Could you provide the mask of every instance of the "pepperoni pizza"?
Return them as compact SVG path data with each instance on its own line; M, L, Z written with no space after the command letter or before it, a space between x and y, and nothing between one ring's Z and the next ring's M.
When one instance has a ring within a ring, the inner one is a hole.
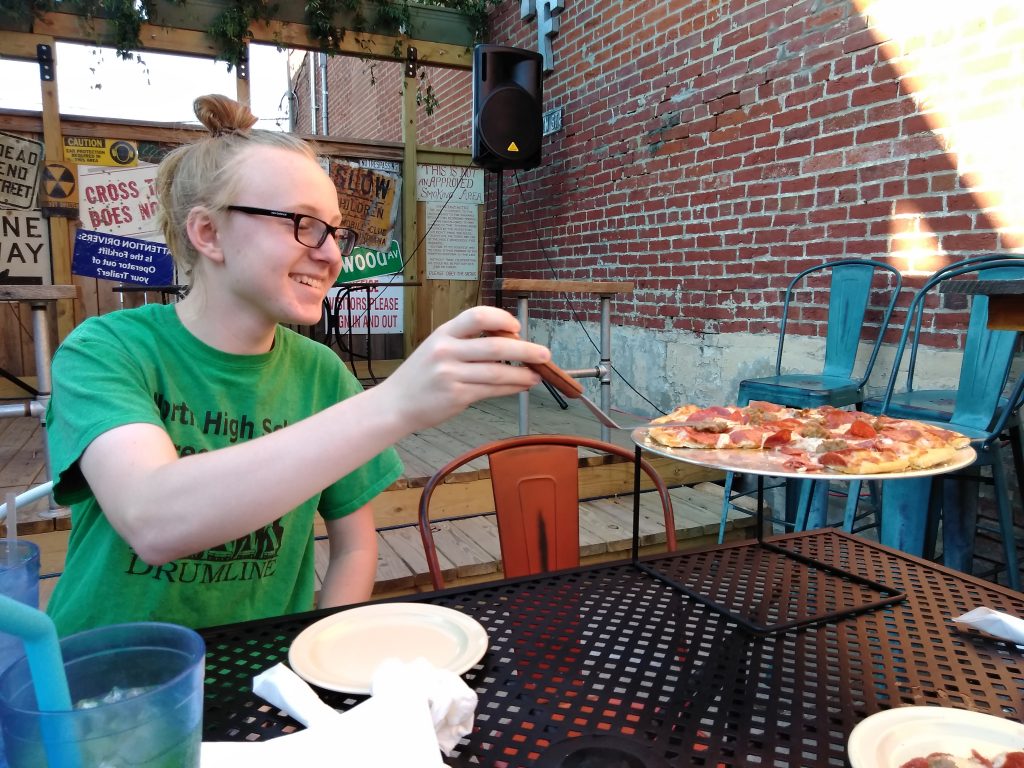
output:
M761 401L754 401L745 407L684 405L653 422L648 434L654 442L671 448L752 450L771 451L785 456L782 466L785 470L802 472L829 471L860 475L890 473L934 467L952 460L957 450L970 444L968 437L932 424L844 410L828 406L810 409L796 409ZM657 426L670 421L672 426Z

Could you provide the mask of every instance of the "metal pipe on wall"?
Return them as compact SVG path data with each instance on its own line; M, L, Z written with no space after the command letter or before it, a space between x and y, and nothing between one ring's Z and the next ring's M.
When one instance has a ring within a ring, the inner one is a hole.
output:
M314 52L307 52L310 105L311 112L310 117L311 122L310 129L310 133L315 136L317 132L317 111L316 88L315 77L316 73L314 65Z
M328 94L328 58L326 53L320 53L321 87L321 124L322 128L321 133L325 136L329 134Z

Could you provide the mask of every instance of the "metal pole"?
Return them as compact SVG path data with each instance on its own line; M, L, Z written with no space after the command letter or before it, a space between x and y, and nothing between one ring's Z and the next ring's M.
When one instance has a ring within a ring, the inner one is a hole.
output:
M33 320L33 332L37 383L36 387L37 395L32 405L32 410L38 415L43 432L44 453L47 477L53 481L52 468L46 430L46 412L51 393L51 361L52 353L48 328L48 301L35 301L30 304ZM60 512L51 493L48 505L48 515L57 516Z
M601 296L600 335L600 352L601 356L599 364L600 375L600 407L606 414L610 413L611 401L610 385L611 381L611 353L610 330L610 296ZM601 439L606 442L610 440L610 431L608 426L601 424Z
M519 413L518 414L518 431L519 435L525 435L529 433L529 391L521 391L518 396ZM518 318L521 325L521 337L525 339L529 339L528 330L528 296L522 295L517 299L518 311Z
M498 168L497 173L497 193L496 216L496 233L494 249L495 255L495 279L500 280L503 275L503 169ZM499 287L495 289L495 306L501 308L503 301L502 292ZM525 330L525 323L522 328Z

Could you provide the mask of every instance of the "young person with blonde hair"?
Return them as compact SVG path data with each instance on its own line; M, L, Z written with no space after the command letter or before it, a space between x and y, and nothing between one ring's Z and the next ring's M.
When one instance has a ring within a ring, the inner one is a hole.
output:
M365 392L333 351L280 325L318 323L323 300L355 242L355 232L341 226L337 192L309 144L289 134L251 130L256 120L247 108L221 95L196 99L196 114L212 135L171 151L158 168L157 183L163 235L190 288L181 302L120 311L87 320L70 334L55 355L48 429L57 501L72 505L72 528L65 570L47 607L62 634L120 621L161 620L199 627L311 609L314 591L313 523L316 512L325 518L331 551L319 605L336 606L370 598L378 556L371 500L400 476L401 464L392 446L404 436L452 417L476 400L519 392L539 382L532 370L499 362L542 363L550 358L546 348L515 339L481 336L488 331L519 331L515 317L495 308L476 306L440 327L383 383Z

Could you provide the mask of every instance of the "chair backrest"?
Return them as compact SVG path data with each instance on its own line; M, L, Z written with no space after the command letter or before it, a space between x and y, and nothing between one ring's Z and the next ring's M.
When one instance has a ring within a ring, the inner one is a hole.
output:
M1017 331L989 330L988 325L989 296L972 295L967 329L962 345L963 352L951 424L978 430L989 430L998 410L1000 399L1007 382L1018 336ZM882 405L882 413L887 411L894 391L902 358L912 334L912 358L916 359L916 349L919 345L921 319L926 301L940 292L942 285L964 275L972 275L979 280L1007 280L1024 279L1024 260L1017 258L990 260L980 258L958 266L952 265L934 274L915 295L907 312L907 321L900 338Z
M443 577L430 524L430 504L434 491L455 470L482 456L488 457L504 573L507 579L579 565L579 449L583 448L635 461L633 450L602 441L576 435L525 435L491 442L459 456L434 473L422 492L419 510L420 532L434 589L444 588ZM676 546L674 517L671 500L664 482L652 465L641 458L639 468L650 480L663 506L667 549L674 552Z
M924 302L920 302L913 317L908 313L905 327L912 332L911 350L906 377L906 391L913 391L918 347L917 340L920 334L924 313ZM934 272L929 279L939 278L949 273L969 266L998 261L1011 261L1017 259L1024 259L1024 254L998 253L991 253L971 257L954 262Z
M859 385L863 385L870 375L887 326L900 292L902 281L899 271L891 265L868 259L844 259L821 264L802 271L792 279L786 290L776 362L776 376L781 374L784 343L790 307L795 293L803 288L806 282L820 274L830 272L824 375L852 379L860 343L865 331L865 319L873 288L889 290L889 297L882 320L867 363L859 378ZM893 285L882 285L882 278L886 278Z

